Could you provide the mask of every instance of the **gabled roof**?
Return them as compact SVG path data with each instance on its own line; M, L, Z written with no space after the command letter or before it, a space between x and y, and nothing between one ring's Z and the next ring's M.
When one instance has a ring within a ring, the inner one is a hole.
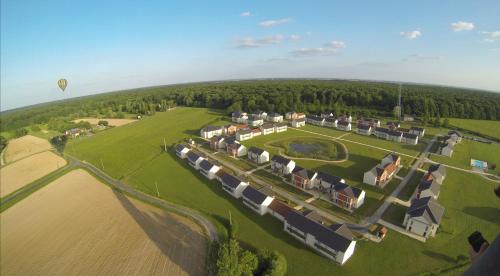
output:
M293 160L291 160L280 155L274 155L272 159L270 159L274 162L285 165L287 165Z
M336 185L332 188L336 191L339 192L341 191L346 195L353 198L358 198L361 194L363 190L360 189L356 187L353 187L344 183L340 183Z
M403 132L403 137L411 139L418 139L418 135L405 132Z
M292 174L298 175L302 177L303 178L311 179L312 178L316 175L316 172L305 169L299 166L295 166L295 167L292 172Z
M284 203L279 200L276 199L271 202L271 204L267 207L269 208L273 211L279 214L284 217L285 217L291 212L293 212L293 208L290 207Z
M265 151L265 150L252 146L248 151L248 153L253 153L259 155L263 154Z
M389 130L388 133L389 135L394 136L398 136L398 137L402 136L403 133L398 131L393 131Z
M261 126L263 129L273 129L274 127L274 125L270 123L266 123Z
M226 137L225 140L226 144L227 144L230 145L228 144L238 143L235 136L229 136L231 137Z
M267 197L267 195L261 192L250 186L248 186L242 193L244 197L256 204L259 205L263 203Z
M393 152L391 153L390 153L384 157L384 159L388 157L391 157L389 158L393 161L391 162L396 162L399 158L400 160L400 156L397 154Z
M413 200L410 207L408 208L407 213L412 217L423 217L427 222L432 223L439 224L442 218L445 209L434 200L430 197L426 197L422 198Z
M286 222L290 225L299 230L305 233L307 233L315 237L316 240L336 251L345 252L351 243L351 240L337 233L333 230L319 223L309 219L302 214L295 211L291 211L285 218Z
M457 136L462 137L463 135L460 131L454 130L452 130L448 132L448 135L456 134Z
M389 129L381 127L377 127L376 126L375 131L380 132L389 133Z
M270 113L266 116L271 117L278 117L283 116L281 114L273 112Z
M298 122L305 122L305 118L301 118L297 119L293 120L293 121Z
M189 161L196 162L200 157L201 159L201 156L197 154L192 151L190 151L187 153L187 157Z
M219 142L223 141L225 138L222 136L216 136L218 135L214 136L211 138L209 139L213 141Z
M348 126L350 123L347 121L340 121L336 124L344 126Z
M239 143L230 143L226 145L232 149L238 149L242 147L245 148L244 145L243 145Z
M362 124L358 124L357 128L359 129L368 130L372 127L370 125L361 123Z
M242 181L236 177L230 174L226 173L221 176L222 183L233 188L235 188L239 186Z
M424 131L424 128L422 128L413 126L409 128L412 130L419 131L420 132Z
M335 123L333 122L339 121L337 119L332 117L329 117L325 119L325 121Z
M397 128L397 131L403 132L403 137L404 135L404 134L409 132L410 130L411 129L403 128Z
M439 193L440 189L440 185L435 180L427 181L423 179L422 179L419 184L418 188L421 192L422 191L430 189L433 194L436 195Z
M212 167L216 166L207 160L205 159L201 161L199 165L202 170L209 171Z
M237 132L241 135L248 134L252 133L252 130L250 129L242 129Z
M282 122L280 123L276 123L275 126L278 127L286 127L287 125L287 123L286 122Z
M250 115L248 120L250 121L254 121L263 120L261 116L253 114Z
M322 121L325 119L321 117L322 116L314 115L307 115L306 118L317 121Z
M434 164L429 167L428 172L431 173L437 174L441 176L446 177L446 168L441 164Z
M184 150L184 149L188 149L189 151L189 147L186 146L182 144L178 144L177 146L176 144L175 150L176 152L180 152Z
M247 114L241 111L236 111L232 113L232 117L239 117L245 114Z
M224 127L222 126L207 126L203 128L202 129L203 132L208 132L220 130Z
M333 224L330 226L330 230L331 229L338 234L350 240L352 240L354 237L353 233L351 231L347 226L346 224Z
M322 172L318 172L318 174L317 178L328 183L335 185L339 183L341 183L342 180L343 179L337 176L335 176Z

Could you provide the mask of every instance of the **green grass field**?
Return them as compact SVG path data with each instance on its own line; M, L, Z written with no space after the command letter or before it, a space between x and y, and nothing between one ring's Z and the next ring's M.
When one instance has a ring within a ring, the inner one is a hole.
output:
M496 174L500 174L500 168L498 167L500 164L500 145L496 144L489 144L468 140L462 139L461 143L455 145L453 153L451 157L437 155L431 155L431 160L442 163L466 169L471 169L470 162L471 158L480 160L487 161L489 165L493 164L497 164L497 168L494 170L489 170L490 173Z
M448 172L448 178L441 191L440 198L447 209L443 225L443 232L433 239L424 244L399 234L390 231L388 237L380 244L364 241L359 241L354 256L342 267L337 265L318 255L284 232L282 223L268 215L262 217L256 214L222 190L217 182L207 180L200 174L189 167L184 160L178 160L172 152L166 153L162 152L164 138L169 147L187 137L198 135L200 127L220 118L221 114L204 109L178 108L173 111L158 113L139 122L101 132L91 137L71 141L66 147L66 151L99 167L104 166L104 171L149 194L156 195L155 183L156 181L161 198L199 210L216 224L221 233L225 233L224 222L230 210L233 219L239 226L237 235L243 245L252 248L268 248L277 250L286 255L289 275L365 275L368 269L372 275L390 275L413 274L449 266L453 258L460 254L467 254L467 235L475 229L480 230L487 239L492 240L498 229L500 221L491 214L498 201L492 192L494 184L476 176L458 172ZM336 164L328 164L312 161L297 163L302 166L325 171L345 178L350 184L363 186L367 193L366 206L384 196L383 192L371 190L361 183L364 171L378 163L386 152L346 142L350 156L348 161ZM244 142L261 146L266 139L292 137L298 133L290 130L284 133L260 137Z
M449 118L449 125L457 127L463 129L468 130L499 139L500 139L500 121L481 120L461 119L453 118Z

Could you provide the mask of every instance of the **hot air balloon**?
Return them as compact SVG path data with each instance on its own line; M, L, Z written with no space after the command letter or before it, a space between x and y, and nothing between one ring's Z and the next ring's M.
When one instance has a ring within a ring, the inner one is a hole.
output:
M65 90L67 86L67 80L65 79L60 79L58 82L58 84L59 88L63 91L65 91Z

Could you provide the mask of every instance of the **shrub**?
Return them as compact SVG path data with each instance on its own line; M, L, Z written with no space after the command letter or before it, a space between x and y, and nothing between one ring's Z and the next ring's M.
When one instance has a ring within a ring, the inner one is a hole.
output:
M268 249L264 249L259 251L257 255L259 260L259 265L255 274L255 275L276 276L281 276L286 274L287 268L287 263L286 258L282 254L277 251L272 251Z
M218 250L216 265L217 275L224 276L251 275L253 275L254 270L257 268L258 262L256 255L249 251L242 249L239 244L237 240L231 239L226 242L221 244Z

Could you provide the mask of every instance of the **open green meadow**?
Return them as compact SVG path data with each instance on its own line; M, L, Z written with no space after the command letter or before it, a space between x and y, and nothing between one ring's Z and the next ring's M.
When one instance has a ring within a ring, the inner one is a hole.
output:
M492 240L498 229L500 222L490 214L498 202L492 191L494 185L478 176L449 170L448 177L441 191L440 200L447 209L441 233L424 244L391 231L382 243L360 241L352 258L342 267L320 256L284 232L282 223L268 215L261 217L223 191L217 181L209 181L173 154L172 149L167 153L163 152L164 142L170 147L186 138L198 136L200 127L221 120L222 113L199 108L177 108L171 111L158 113L154 116L145 118L139 122L107 130L90 137L71 140L65 149L67 153L93 164L113 176L142 191L156 196L156 183L161 198L198 210L214 222L222 234L227 234L223 224L230 212L237 227L237 236L245 247L277 249L287 257L289 275L379 275L412 274L450 266L457 255L467 254L468 247L466 236L477 228L487 239ZM299 165L341 176L351 185L361 185L367 192L366 207L371 208L385 194L361 183L364 172L379 162L387 152L343 141L349 151L349 160L339 163L329 163L313 161L296 161ZM297 136L298 132L290 130L286 132L257 137L243 144L264 147L274 154L275 149L262 146L268 140Z
M500 139L500 121L482 120L461 119L455 118L450 118L448 123L452 126L471 131L479 133L487 136L497 138L495 139Z

